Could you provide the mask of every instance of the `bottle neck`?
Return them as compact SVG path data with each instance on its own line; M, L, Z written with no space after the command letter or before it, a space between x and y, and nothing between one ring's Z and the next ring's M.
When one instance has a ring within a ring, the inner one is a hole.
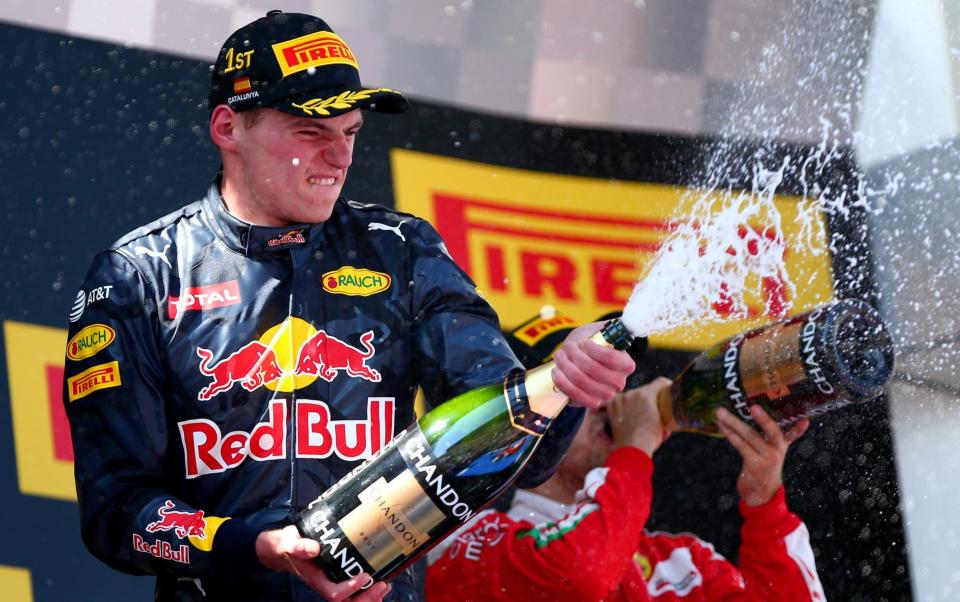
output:
M619 350L625 350L629 348L635 337L628 329L620 317L607 322L603 328L590 339L600 345L609 346Z
M657 404L662 426L669 432L677 430L679 426L676 421L673 409L674 401L673 395L671 390L672 386L661 388L657 395Z
M556 364L552 360L537 367L527 371L524 378L524 385L530 408L535 412L550 419L554 419L568 402L568 397L558 389L553 379L552 372ZM599 331L591 337L591 341L602 346L620 349L626 349L634 338L626 329L618 318L610 321Z
M551 419L555 418L569 401L566 395L559 391L552 377L552 371L555 366L555 362L551 361L526 372L524 382L530 407L534 412Z

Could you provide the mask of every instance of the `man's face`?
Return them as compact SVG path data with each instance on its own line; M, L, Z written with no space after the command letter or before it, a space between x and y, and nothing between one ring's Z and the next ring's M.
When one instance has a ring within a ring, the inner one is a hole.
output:
M605 409L587 410L583 421L558 470L577 482L582 483L589 471L604 464L613 447L613 442L607 427L607 415Z
M232 174L238 188L232 191L236 207L230 207L241 219L258 225L281 226L297 223L317 223L325 221L330 217L335 202L340 195L350 165L356 136L363 122L361 111L356 110L334 117L320 119L299 117L268 108L250 125L238 116L237 154L239 170Z

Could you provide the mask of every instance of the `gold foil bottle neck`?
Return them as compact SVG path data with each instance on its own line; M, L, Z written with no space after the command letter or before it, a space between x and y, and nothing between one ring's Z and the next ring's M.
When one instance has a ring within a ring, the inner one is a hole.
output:
M555 366L554 362L549 362L527 372L525 378L526 391L530 408L536 413L551 419L555 417L568 402L567 396L559 391L552 377L552 371Z
M770 401L785 397L790 394L790 386L803 381L807 378L799 348L800 334L804 322L776 324L747 337L742 343L739 369L744 391L749 400L764 395Z

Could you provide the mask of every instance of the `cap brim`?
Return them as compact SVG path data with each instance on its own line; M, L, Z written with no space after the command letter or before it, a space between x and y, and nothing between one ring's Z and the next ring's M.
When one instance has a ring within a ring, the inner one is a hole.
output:
M560 314L556 314L546 318L540 315L535 316L509 331L505 331L504 335L511 349L526 369L530 369L537 366L551 358L558 347L566 338L580 323L567 316Z
M409 103L400 92L387 88L359 88L328 91L317 91L300 94L293 97L278 101L270 105L273 108L293 115L318 118L327 118L343 114L359 108L384 113L402 113L408 109Z

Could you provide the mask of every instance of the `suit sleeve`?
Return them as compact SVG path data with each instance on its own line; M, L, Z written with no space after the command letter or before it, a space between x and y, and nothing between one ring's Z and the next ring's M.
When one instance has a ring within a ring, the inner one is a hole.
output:
M170 424L166 416L164 353L158 335L157 303L140 271L127 259L116 252L105 252L96 257L71 312L63 398L71 430L75 461L75 474L83 540L90 551L110 566L131 574L163 574L197 576L229 568L257 567L253 544L257 533L239 520L209 516L172 494L174 479L165 469L164 456L177 452L168 448Z
M494 513L461 534L429 568L427 579L427 598L432 602L472 600L595 600L603 598L621 582L631 562L650 510L652 463L648 454L633 448L622 448L611 453L604 468L593 469L587 478L584 491L586 498L574 511L555 522L533 525L525 521L515 522L505 515Z
M420 220L414 232L412 294L416 363L419 380L429 404L434 405L469 390L501 381L510 370L521 366L503 336L497 315L491 306L480 296L474 283L449 255L439 233L427 222Z
M747 507L741 500L740 511L744 518L740 556L740 569L744 578L750 601L777 599L786 602L821 602L827 600L816 569L814 556L806 526L797 516L788 510L783 486L770 501L758 507Z
M420 220L413 236L413 303L415 350L414 366L418 369L418 378L429 408L474 388L501 382L510 370L523 368L503 336L498 317L492 307L480 296L474 283L449 255L440 235L428 222ZM545 481L554 473L571 442L583 416L583 410L576 408L566 408L550 428L528 464L517 479L524 488L534 486Z

